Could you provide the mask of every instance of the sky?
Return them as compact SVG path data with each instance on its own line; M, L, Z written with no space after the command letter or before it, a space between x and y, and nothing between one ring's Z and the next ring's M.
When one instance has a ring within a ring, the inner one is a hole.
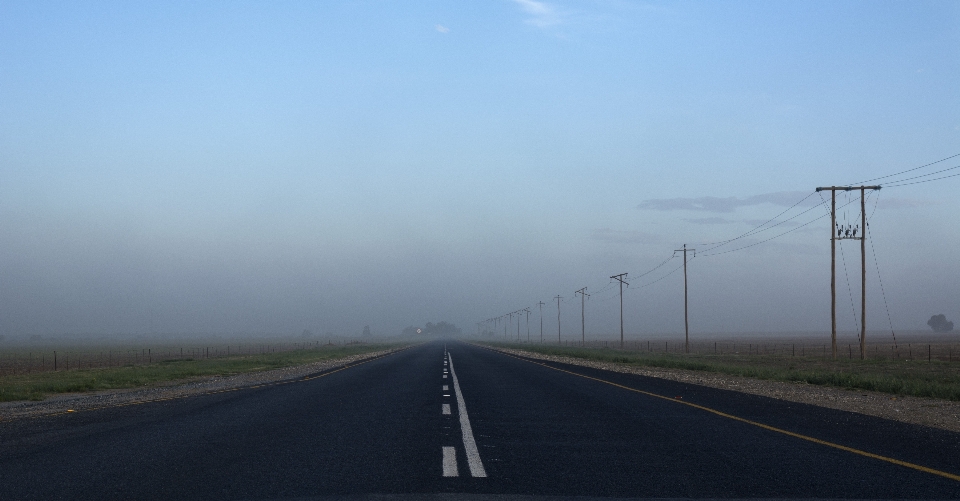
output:
M912 185L903 179L960 166L960 128L960 3L953 1L654 2L613 0L175 2L49 2L0 1L0 335L91 333L360 333L365 325L383 335L442 320L476 333L478 322L529 307L535 337L542 307L545 331L556 334L559 303L561 337L580 337L581 300L573 292L587 286L586 331L594 337L619 335L619 287L608 277L625 272L624 325L629 339L684 331L682 257L670 257L686 243L691 333L830 331L830 226L825 200L814 188L868 181L891 185L868 195L867 330L922 329L934 313L960 320L960 199L960 176ZM858 329L860 242L847 240L837 252L839 329ZM838 222L857 224L860 203L842 191Z

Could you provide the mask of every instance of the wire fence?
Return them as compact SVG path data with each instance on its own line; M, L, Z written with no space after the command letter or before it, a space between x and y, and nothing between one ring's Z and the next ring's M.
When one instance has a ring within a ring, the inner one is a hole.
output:
M298 342L260 342L232 343L185 346L157 346L133 348L127 347L116 348L78 347L59 349L40 349L19 347L0 351L0 377L54 371L143 366L164 362L250 356L320 348L328 346L340 346L365 343L361 341L336 339L320 341Z
M723 341L698 341L690 343L689 353L695 355L725 355L832 358L831 343L803 341L793 342ZM865 355L867 360L887 360L960 362L960 342L923 342L895 343L868 343ZM649 339L624 341L623 350L656 354L686 354L685 341ZM579 340L566 339L559 342L559 346L570 347L584 346L590 348L620 349L620 340L610 340L588 341L584 344ZM837 342L837 359L860 359L860 347L858 342ZM557 345L559 341L555 340L543 343Z

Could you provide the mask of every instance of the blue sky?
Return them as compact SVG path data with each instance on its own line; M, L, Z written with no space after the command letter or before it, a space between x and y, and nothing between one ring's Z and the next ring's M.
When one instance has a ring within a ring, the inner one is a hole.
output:
M359 332L365 324L382 334L443 319L474 330L474 322L587 288L601 292L615 273L641 274L666 259L676 247L729 239L776 215L821 185L844 184L895 173L960 153L960 5L955 2L672 2L495 0L487 2L4 2L0 7L0 274L1 332L11 335L72 332ZM691 263L691 318L696 331L821 330L829 327L829 222L821 220L768 243ZM960 315L956 178L880 191L871 229L894 327L922 329L931 314ZM676 273L652 286L627 291L628 331L638 335L682 330L682 284ZM589 331L612 334L617 324L609 289L591 298ZM878 327L882 308L871 270L868 310ZM846 257L855 282L859 249L848 242ZM708 197L742 201L713 206ZM569 298L562 314L580 306ZM849 312L841 327L855 328ZM956 158L935 168L960 165Z

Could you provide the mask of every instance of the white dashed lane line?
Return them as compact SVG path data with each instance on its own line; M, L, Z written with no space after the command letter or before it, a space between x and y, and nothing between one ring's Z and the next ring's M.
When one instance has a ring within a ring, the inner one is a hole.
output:
M450 415L451 411L450 404L442 404L442 414L445 415Z
M457 465L456 452L454 447L442 447L442 453L443 477L458 477L458 469Z
M464 445L470 472L473 477L485 477L487 476L480 457L473 434L466 407L458 381L451 355L448 352L447 357L449 364L449 368L457 401L458 411Z

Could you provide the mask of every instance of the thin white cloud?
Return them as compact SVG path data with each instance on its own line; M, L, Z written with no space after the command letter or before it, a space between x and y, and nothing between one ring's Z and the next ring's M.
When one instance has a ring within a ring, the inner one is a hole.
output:
M636 207L642 210L673 211L677 210L710 212L717 213L730 213L741 207L769 204L783 206L790 206L809 195L809 192L777 192L757 195L745 198L729 197L722 198L718 197L659 199L645 200ZM809 197L804 200L800 207L808 207L820 203L820 199L816 197Z
M435 27L436 31L440 32L441 33L447 33L451 30L450 29L442 25L438 24Z
M882 209L907 209L935 205L935 203L930 201L917 199L905 198L881 198L878 202L878 207Z
M601 228L593 230L591 237L596 240L619 243L632 244L636 243L645 244L661 243L659 237L649 233L633 230L616 230L608 228Z
M708 218L687 218L683 220L695 224L707 225L728 224L736 222L718 217L710 217Z
M562 23L561 16L553 5L547 3L534 0L512 0L525 12L531 16L525 21L529 24L539 27L546 27Z

